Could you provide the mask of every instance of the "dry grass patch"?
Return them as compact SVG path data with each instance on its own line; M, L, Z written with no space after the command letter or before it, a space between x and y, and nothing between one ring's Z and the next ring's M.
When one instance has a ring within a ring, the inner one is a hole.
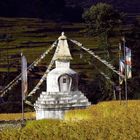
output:
M17 120L21 120L22 118L22 114L20 113L10 113L8 114L0 114L0 121L4 121ZM27 112L29 113L24 113L25 119L35 119L35 112Z
M31 121L27 121L27 123L25 127L21 129L21 128L12 129L12 128L3 129L0 133L0 139L5 140L9 139L12 140L20 140L24 139L25 140L58 140L140 140L140 106L140 101L128 101L128 105L124 104L124 102L122 102L121 106L118 101L113 101L109 102L106 102L100 103L96 105L91 106L86 109L75 110L69 111L66 114L65 119L64 121L56 120L47 120Z

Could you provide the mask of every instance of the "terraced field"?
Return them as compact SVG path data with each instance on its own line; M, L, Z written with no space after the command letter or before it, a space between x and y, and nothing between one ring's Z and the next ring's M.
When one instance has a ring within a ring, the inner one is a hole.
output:
M7 63L10 63L12 66L11 67L15 67L18 63L15 62L19 60L19 56L21 52L27 57L28 63L32 63L35 59L39 57L41 53L42 53L59 37L61 32L65 31L67 36L70 37L75 38L87 45L91 46L95 46L96 44L96 40L92 38L89 39L87 38L83 40L83 38L80 32L84 27L84 25L80 24L67 24L56 23L48 21L44 21L37 19L13 19L1 18L0 21L0 45L1 55L0 59L1 59L0 63L1 67L1 71L5 71L2 69L7 67Z
M87 47L94 51L100 56L103 56L104 52L99 46L99 42L97 37L89 37L84 34L85 26L83 23L58 23L46 20L37 19L19 18L0 18L0 83L1 88L5 86L20 73L21 69L21 58L20 56L21 52L27 57L28 65L30 65L35 59L39 58L41 54L47 50L50 46L60 35L63 30L66 36L71 39L77 40ZM99 72L97 69L102 69L106 71L106 67L100 63L95 59L80 49L80 48L69 42L70 49L73 57L73 61L71 63L71 67L77 71L81 75L85 75L83 79L86 80L93 81L93 80ZM55 50L48 54L43 61L29 73L29 93L39 80L45 71L48 64L49 64ZM10 91L6 97L6 101L9 97L15 98L11 100L17 100L21 96L20 82L14 89ZM110 40L113 48L112 50L114 57L118 57L117 52L118 48L117 43L118 45L118 38L113 38ZM45 89L45 81L42 86L37 95L43 90ZM18 97L12 97L11 96L15 95L15 91L17 93L18 90ZM119 61L116 59L112 60L111 59L111 63L115 63L115 61Z

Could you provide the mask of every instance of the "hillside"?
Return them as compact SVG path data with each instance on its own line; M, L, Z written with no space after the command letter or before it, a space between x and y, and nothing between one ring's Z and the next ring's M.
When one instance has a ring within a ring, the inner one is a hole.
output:
M82 23L58 23L46 20L35 19L27 18L0 18L0 50L1 48L0 57L0 83L1 88L5 87L8 83L14 79L21 71L20 53L23 52L27 59L29 65L38 58L39 58L41 54L45 52L51 45L60 35L63 30L67 37L73 39L77 40L83 43L87 47L95 50L97 54L102 54L102 50L98 49L97 38L93 37L87 37L81 32L86 26ZM80 49L72 44L69 44L73 58L73 61L71 61L71 68L78 72L80 80L79 87L84 93L88 94L89 90L92 90L90 96L95 96L95 92L98 92L98 96L100 95L100 91L99 91L96 83L96 90L93 91L90 86L94 81L94 77L96 77L96 73L100 73L96 70L93 71L94 67L92 64L90 66L87 62L91 60L90 55L87 55L87 53L81 52ZM7 107L6 103L0 105L0 112L8 112L12 111L15 112L20 111L20 104L19 100L21 99L21 92L20 81L19 84L10 90L4 97L4 102L10 102ZM52 52L47 55L46 58L41 61L38 65L34 67L32 71L29 72L28 77L28 92L30 92L35 86L45 71L47 66L52 58L54 51L53 49ZM38 96L42 91L46 89L45 81L35 95ZM113 39L112 45L114 45L117 43L118 39ZM83 53L83 58L80 58L80 53ZM99 62L96 60L94 60L94 64ZM97 98L91 98L96 102ZM6 39L9 35L8 40ZM84 36L84 40L83 37Z
M85 35L83 31L85 28L85 23L60 23L54 22L47 20L43 20L35 18L0 18L0 81L0 87L3 88L18 75L21 71L20 53L23 52L27 59L29 65L35 60L40 57L41 54L47 50L50 46L60 35L63 30L67 37L78 41L82 43L86 47L92 50L96 54L102 58L105 53L99 45L98 37L90 37ZM96 103L105 100L111 100L113 97L113 89L110 81L105 79L104 77L100 75L100 71L103 71L107 76L109 72L115 77L112 82L118 83L118 79L117 75L112 73L101 63L96 59L92 57L86 53L82 51L77 47L70 43L70 49L73 57L73 61L71 61L71 68L78 72L79 76L79 88L88 98L92 103ZM137 39L133 38L135 34L135 32L128 38L131 38L131 44L128 42L133 52L133 78L128 81L128 95L129 99L135 99L139 98L140 89L138 88L139 86L139 39L137 33L136 35ZM4 96L4 100L6 103L0 105L0 112L20 112L21 87L20 88L20 83L11 90ZM49 54L48 54L44 60L39 63L39 65L34 67L32 71L29 72L28 77L28 93L32 90L40 79L44 72L52 57L54 50ZM114 32L114 37L110 37L111 49L111 53L112 60L108 61L118 69L118 54L117 56L118 49L118 45L120 37ZM41 92L45 90L46 86L45 81L41 87L36 94L37 98ZM131 27L126 27L122 29L128 32ZM136 27L136 32L138 32ZM82 58L80 57L82 54Z

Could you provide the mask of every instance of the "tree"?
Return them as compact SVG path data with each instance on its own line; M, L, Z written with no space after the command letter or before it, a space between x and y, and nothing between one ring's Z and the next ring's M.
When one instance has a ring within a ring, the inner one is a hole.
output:
M89 33L90 32L92 34L96 34L98 35L102 33L107 32L107 33L113 29L114 27L118 26L121 22L121 14L116 11L111 5L104 3L98 3L98 4L91 6L92 7L83 13L83 17L86 23L87 23L87 28Z
M85 21L87 25L87 30L88 34L93 35L98 35L100 39L100 44L98 44L104 48L104 49L108 49L110 45L109 42L109 35L114 28L120 25L122 17L120 13L115 10L111 5L104 3L99 3L90 7L88 10L84 12L82 16Z
M115 28L119 26L121 22L122 17L120 13L115 10L111 5L104 3L99 3L90 7L88 10L84 12L82 16L86 23L87 27L87 33L91 35L98 36L99 40L99 44L98 42L99 47L103 49L106 53L105 53L101 56L108 61L113 61L114 59L111 54L111 53L110 49L111 45L109 41L109 35L113 30ZM105 92L105 93L110 94L108 93L112 92L112 88L110 84L107 83L109 82L104 79L103 81L101 77L100 79L101 83L103 83L102 89L103 88ZM104 69L103 71L106 71L107 74L111 79L113 75L111 71L108 71L108 69ZM109 97L111 96L109 95L108 95Z
M113 59L109 57L111 56L110 49L110 45L111 47L109 40L109 34L111 34L113 30L114 29L120 25L122 21L122 15L110 5L105 3L99 3L90 7L88 10L84 12L82 16L86 23L87 27L87 33L91 35L98 36L99 38L99 44L98 42L99 47L103 48L106 53L104 56L104 57L109 60Z

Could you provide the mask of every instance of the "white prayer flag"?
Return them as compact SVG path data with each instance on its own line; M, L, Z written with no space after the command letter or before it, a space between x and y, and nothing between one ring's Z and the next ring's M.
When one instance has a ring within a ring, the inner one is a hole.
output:
M122 76L123 75L124 75L125 70L125 66L123 60L124 59L120 59L119 64L119 70ZM123 78L120 77L119 79L119 83L122 84L123 82Z
M22 61L22 97L24 101L25 99L25 97L27 93L28 88L27 77L27 61L25 56L24 55L21 56L22 58L21 57Z

